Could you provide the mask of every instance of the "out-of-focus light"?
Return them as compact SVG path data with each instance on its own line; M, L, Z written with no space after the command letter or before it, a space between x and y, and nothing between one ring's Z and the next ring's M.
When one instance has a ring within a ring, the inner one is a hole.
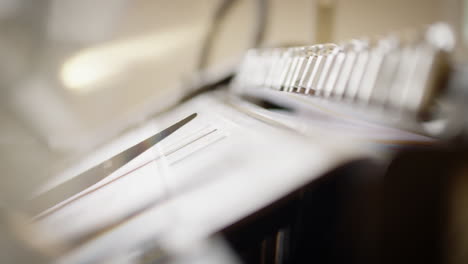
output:
M199 24L143 37L122 41L108 43L86 49L79 52L75 55L65 61L60 72L60 78L66 89L82 93L86 93L101 87L103 82L107 81L121 73L136 63L147 61L154 61L164 56L171 55L184 45L187 45L187 40L196 40L200 35L202 28Z
M438 23L433 25L432 25L427 32L427 38L430 42L438 47L438 48L446 50L451 50L454 48L455 44L455 38L454 33L449 25L445 23Z

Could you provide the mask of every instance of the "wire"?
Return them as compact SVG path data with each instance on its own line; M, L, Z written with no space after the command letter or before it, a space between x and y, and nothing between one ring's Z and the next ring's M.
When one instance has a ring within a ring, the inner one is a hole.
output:
M252 48L256 48L258 47L263 43L266 33L268 18L268 0L257 0L256 3L257 4L256 11L257 12L256 19L256 28L254 32L253 39Z
M237 0L223 0L217 8L215 12L204 41L203 41L197 66L197 76L189 90L187 94L183 97L182 101L185 101L199 94L217 87L221 84L228 82L234 74L235 67L228 69L220 74L216 74L208 69L208 61L213 49L215 40L221 29L222 20L225 18ZM267 0L256 0L256 10L254 31L252 37L250 48L258 47L263 41L265 36L267 21L268 7Z
M199 72L205 69L208 63L209 56L213 48L214 41L216 36L219 32L222 20L228 13L230 9L237 0L223 0L216 10L214 14L213 20L209 27L208 31L202 45L199 58L197 69Z
M214 41L221 28L221 22L227 14L237 0L223 0L215 12L212 22L202 46L199 59L198 66L198 71L203 71L207 67L209 56L213 48ZM267 20L267 0L256 0L256 17L255 30L253 33L251 46L252 48L257 47L262 43L264 38Z

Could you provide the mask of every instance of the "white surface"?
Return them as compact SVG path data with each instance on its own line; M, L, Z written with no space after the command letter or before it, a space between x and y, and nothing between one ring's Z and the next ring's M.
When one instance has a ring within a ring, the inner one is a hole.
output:
M117 251L122 252L146 241L157 239L165 246L173 250L195 243L260 209L318 177L333 166L360 154L349 144L334 145L334 140L324 135L319 140L305 137L290 131L262 123L224 104L214 96L203 96L154 121L161 129L194 112L199 113L195 119L162 142L159 151L152 149L108 178L117 180L62 207L37 221L42 228L51 232L59 239L69 240L98 227L102 227L151 201L158 201L152 208L95 237L63 258L62 263L76 263L111 255ZM197 138L197 135L206 135L159 160L159 153L167 153L171 146L183 145L184 138ZM117 176L151 159L157 159L121 178ZM142 130L151 130L150 134L159 131L150 125Z

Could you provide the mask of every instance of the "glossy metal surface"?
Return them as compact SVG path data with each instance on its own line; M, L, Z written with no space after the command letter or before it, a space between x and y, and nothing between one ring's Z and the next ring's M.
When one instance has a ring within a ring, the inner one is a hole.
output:
M31 211L36 212L40 212L55 205L56 204L78 193L100 181L121 167L158 143L195 118L198 114L194 113L160 132L123 151L91 168L80 174L39 195L32 200L29 205Z

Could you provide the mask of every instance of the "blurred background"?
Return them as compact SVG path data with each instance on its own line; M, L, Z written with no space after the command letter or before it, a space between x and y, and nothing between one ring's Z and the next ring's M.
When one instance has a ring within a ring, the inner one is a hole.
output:
M247 48L251 47L259 12L266 15L266 26L260 46L264 47L335 42L366 36L371 36L423 25L438 21L445 21L451 24L462 42L468 38L468 1L454 0L268 0L261 1L247 0L233 1L226 15L221 19L214 17L224 0L102 0L98 1L90 0L0 0L0 199L6 204L13 204L21 200L40 184L99 146L129 128L140 125L149 117L160 112L177 103L200 79L200 70L208 70L213 74L221 76L234 69ZM214 23L220 28L206 62L200 69L200 58L203 42ZM457 59L463 60L463 53L459 51Z

